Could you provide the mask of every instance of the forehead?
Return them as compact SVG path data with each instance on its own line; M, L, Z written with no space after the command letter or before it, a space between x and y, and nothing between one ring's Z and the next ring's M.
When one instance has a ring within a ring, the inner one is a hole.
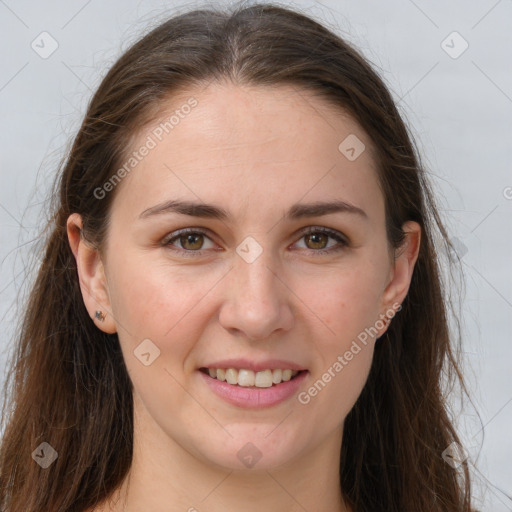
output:
M292 86L243 86L230 83L215 83L205 87L197 86L179 94L164 102L157 118L140 129L130 142L126 159L138 152L137 161L121 184L120 200L141 211L159 202L175 198L199 199L214 203L219 198L230 203L222 206L241 209L281 206L301 200L348 199L359 206L374 204L377 209L383 205L378 183L372 142L355 120L343 110L325 101L313 92Z

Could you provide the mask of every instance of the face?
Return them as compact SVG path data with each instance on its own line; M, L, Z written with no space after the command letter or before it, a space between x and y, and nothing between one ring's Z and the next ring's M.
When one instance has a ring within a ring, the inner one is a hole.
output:
M214 84L205 89L193 89L167 103L160 119L145 127L132 142L130 152L137 151L141 157L116 188L109 229L101 260L82 265L81 285L91 317L100 303L108 318L97 325L104 330L117 331L134 390L136 413L147 429L159 429L169 446L178 446L201 461L229 468L243 468L257 457L262 470L298 461L327 443L339 447L344 419L362 391L371 365L375 340L386 328L383 316L392 316L407 292L417 245L394 262L386 236L384 201L378 182L371 141L355 121L311 93L284 86L269 88ZM178 109L171 126L162 125Z

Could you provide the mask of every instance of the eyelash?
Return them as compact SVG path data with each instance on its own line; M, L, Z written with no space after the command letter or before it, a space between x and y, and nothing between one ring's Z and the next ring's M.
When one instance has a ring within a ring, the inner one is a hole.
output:
M304 231L302 231L298 241L299 241L306 236L317 233L323 233L336 240L340 245L327 249L305 249L311 252L316 256L320 256L338 252L349 246L348 241L337 231L323 227L309 227ZM162 243L163 247L171 247L172 242L187 234L198 234L205 235L208 239L208 232L200 228L186 228L173 233L172 232L172 237L166 237ZM171 249L188 257L192 257L201 256L207 250L189 250L172 247Z

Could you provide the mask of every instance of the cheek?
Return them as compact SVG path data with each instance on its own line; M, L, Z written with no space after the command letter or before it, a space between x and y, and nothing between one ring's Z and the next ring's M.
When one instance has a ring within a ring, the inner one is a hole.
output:
M316 314L318 319L318 327L312 331L314 349L316 356L309 384L302 395L298 397L299 403L317 410L319 414L329 415L332 426L340 423L353 406L364 387L372 362L375 342L376 324L379 320L381 269L378 265L371 266L366 262L357 272L354 264L350 269L333 272L328 278L316 279L317 288L312 288L308 278L303 283L311 290L307 304ZM299 292L304 295L306 288ZM335 410L337 414L331 414Z
M373 358L375 339L371 329L375 322L374 312L377 308L378 302L372 294L355 294L348 300L343 299L345 288L332 287L333 300L329 301L327 296L323 297L324 304L323 311L329 330L322 328L323 335L316 334L314 351L316 355L307 387L297 396L298 402L307 408L310 414L324 418L324 427L327 431L341 425L359 397L368 377Z
M112 273L108 288L112 290L111 299L113 312L120 325L131 337L154 337L156 341L175 337L172 333L193 328L197 323L197 313L201 308L201 302L219 279L218 272L213 273L197 267L197 272L185 271L169 264L156 263L134 258L131 262L120 262ZM194 317L194 324L189 320Z
M334 425L342 423L358 399L367 380L373 357L373 344L365 345L357 342L350 345L347 350L337 355L335 360L326 368L322 374L307 391L310 395L319 389L318 393L326 393L323 406L327 414L336 411L336 418L332 418Z
M208 301L206 295L218 279L213 276L206 276L202 279L185 278L176 268L168 267L130 265L120 266L112 274L113 293L111 297L113 314L116 320L119 339L127 370L136 390L143 396L143 402L163 400L174 407L182 407L180 385L183 380L183 363L203 332L208 317L204 309Z
M127 369L135 389L147 406L154 409L156 415L160 401L167 403L169 407L178 409L184 405L180 384L183 380L183 363L199 338L208 318L204 309L208 301L203 299L219 277L203 274L197 278L193 278L190 272L186 275L174 266L143 262L134 258L128 264L128 259L123 262L119 261L110 274L110 283L112 308L117 324L120 342Z
M331 272L315 279L303 278L297 283L298 296L307 298L305 302L316 315L323 325L324 335L319 338L327 345L342 349L346 343L355 338L361 333L373 326L379 317L382 295L381 287L383 271L379 266L367 263L358 265L347 266L342 269Z

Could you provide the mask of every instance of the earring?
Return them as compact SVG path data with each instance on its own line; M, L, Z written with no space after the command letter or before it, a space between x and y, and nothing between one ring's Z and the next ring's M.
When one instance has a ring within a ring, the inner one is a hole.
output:
M95 318L102 322L106 319L105 315L99 310L95 312Z

